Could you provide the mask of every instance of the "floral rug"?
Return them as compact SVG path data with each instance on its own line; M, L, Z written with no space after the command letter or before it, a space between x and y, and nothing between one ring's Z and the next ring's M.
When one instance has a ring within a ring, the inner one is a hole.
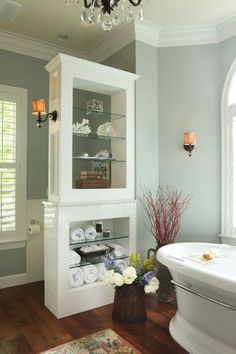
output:
M39 354L143 354L136 349L130 344L120 336L111 329L106 329L90 335L67 343L41 353Z

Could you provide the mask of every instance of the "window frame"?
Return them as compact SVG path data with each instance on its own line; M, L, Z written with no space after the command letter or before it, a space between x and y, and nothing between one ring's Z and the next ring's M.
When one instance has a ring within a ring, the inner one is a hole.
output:
M4 85L0 85L0 92L2 96L7 96L11 99L14 98L17 106L16 129L16 231L11 235L6 236L5 232L0 232L0 250L7 249L23 247L25 246L26 238L26 206L27 174L27 117L28 91L27 89L11 86Z

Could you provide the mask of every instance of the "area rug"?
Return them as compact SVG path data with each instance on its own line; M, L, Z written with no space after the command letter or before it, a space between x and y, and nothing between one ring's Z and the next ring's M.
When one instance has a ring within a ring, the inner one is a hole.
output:
M143 354L136 349L129 343L115 332L111 329L106 329L101 331L73 341L67 343L41 353L39 354Z

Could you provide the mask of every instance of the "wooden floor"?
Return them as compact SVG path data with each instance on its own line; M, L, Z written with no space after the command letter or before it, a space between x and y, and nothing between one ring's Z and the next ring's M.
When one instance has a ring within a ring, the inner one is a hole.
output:
M111 328L131 343L144 354L187 354L171 337L168 330L169 319L175 314L176 309L174 304L158 304L155 295L147 295L148 310L147 313L148 319L142 324L135 324L133 325L116 322L111 319L112 305L109 305L96 309L64 318L59 320L43 305L43 282L34 283L0 290L0 354L28 354L37 353L64 343L106 328Z

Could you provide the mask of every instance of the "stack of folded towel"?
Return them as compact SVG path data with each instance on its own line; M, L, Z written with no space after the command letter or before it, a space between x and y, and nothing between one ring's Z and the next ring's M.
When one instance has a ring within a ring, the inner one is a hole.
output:
M69 266L72 266L80 263L81 259L81 257L78 253L73 250L69 250Z
M116 257L121 257L125 255L126 253L125 247L119 244L114 243L110 243L109 246L113 248L114 248L113 253L115 256Z
M83 271L83 275L85 283L88 284L94 283L97 279L98 278L98 274L97 267L94 265L91 264L83 267L82 266Z
M84 283L84 275L82 269L78 267L77 267L69 270L69 282L70 288L76 288L80 286Z

